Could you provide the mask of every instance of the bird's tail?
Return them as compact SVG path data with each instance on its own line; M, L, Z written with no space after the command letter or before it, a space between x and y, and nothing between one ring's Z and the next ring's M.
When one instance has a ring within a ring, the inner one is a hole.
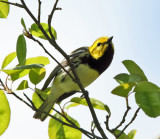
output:
M35 113L33 117L36 119L41 119L39 120L44 121L47 117L53 107L54 104L56 103L57 99L52 99L52 101L48 101L50 100L47 98L40 107L36 113Z

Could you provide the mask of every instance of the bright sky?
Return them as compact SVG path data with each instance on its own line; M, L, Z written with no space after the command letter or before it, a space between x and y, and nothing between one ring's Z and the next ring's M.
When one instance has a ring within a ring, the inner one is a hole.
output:
M100 100L109 106L112 113L112 117L110 120L110 127L116 126L121 119L125 110L125 102L124 98L121 98L110 93L112 89L118 85L113 78L116 75L120 73L127 72L122 63L123 60L130 59L136 62L144 71L150 81L160 86L159 80L160 76L159 72L160 70L160 65L159 61L160 57L159 53L160 49L160 43L159 39L160 35L160 20L159 16L160 2L159 0L101 0L81 0L77 1L73 0L60 0L58 6L62 8L62 11L57 11L54 16L52 25L56 29L58 38L57 41L60 46L68 53L77 48L83 46L90 46L98 37L105 36L114 36L113 41L115 48L115 54L114 59L111 65L104 74L86 89L89 91L90 96ZM20 139L31 139L35 138L42 139L47 139L48 135L47 130L49 118L43 123L38 120L33 119L32 117L34 113L25 105L14 98L13 96L7 95L11 108L11 121L9 127L1 137L1 139L9 139L13 138ZM22 27L20 23L21 16L23 17L28 27L33 23L29 16L25 14L24 10L13 7L11 7L8 19L0 19L0 46L1 44L0 59L1 64L6 55L11 52L15 51L17 38L22 32ZM126 131L126 134L133 129L137 129L137 133L135 139L154 139L160 132L159 124L160 122L160 118L151 118L145 115L144 112L140 111L135 121ZM68 114L75 118L79 121L80 125L90 131L90 124L92 120L87 108L80 105L79 107L70 109ZM27 39L28 52L27 57L33 57L41 55L46 55L37 44ZM42 22L47 22L48 15L52 5L53 5L53 1L47 0L42 0L42 4L46 2L43 6ZM129 100L132 109L127 120L128 123L137 107L133 94ZM58 60L62 60L62 58L49 44L44 41L45 45ZM97 114L102 125L105 119L106 112L96 110ZM37 1L33 1L28 5L35 15L37 12ZM51 64L48 68L48 74L55 66L55 62L51 60ZM25 91L25 93L31 96L31 91ZM114 137L107 133L109 139ZM84 135L82 139L87 139ZM18 92L20 95L24 92ZM12 1L19 2L18 0ZM41 87L42 83L38 86Z

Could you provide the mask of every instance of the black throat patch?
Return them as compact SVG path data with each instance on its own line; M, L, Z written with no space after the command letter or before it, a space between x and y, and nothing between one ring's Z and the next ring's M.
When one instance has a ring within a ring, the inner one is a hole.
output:
M104 54L101 58L97 59L98 60L95 59L91 56L89 56L88 63L90 67L98 71L100 75L102 73L108 68L112 61L114 52L113 48L111 44L110 43Z

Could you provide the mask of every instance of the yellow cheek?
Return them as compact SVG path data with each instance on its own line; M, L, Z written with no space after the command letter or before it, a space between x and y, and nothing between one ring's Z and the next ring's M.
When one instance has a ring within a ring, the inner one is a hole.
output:
M96 51L101 51L102 49L102 47L98 47L97 46Z

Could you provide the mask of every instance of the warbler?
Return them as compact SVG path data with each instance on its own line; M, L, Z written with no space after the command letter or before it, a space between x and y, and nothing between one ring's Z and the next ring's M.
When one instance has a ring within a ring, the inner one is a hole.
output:
M89 85L101 75L108 67L111 63L113 58L114 52L114 46L112 42L113 37L108 38L110 37L104 36L106 37L101 37L96 40L90 47L83 47L79 48L72 52L70 56L70 60L83 86L83 87L87 87ZM34 113L34 118L39 119L43 121L47 118L47 114L45 113L49 113L55 103L61 102L64 99L72 95L80 90L79 86L75 83L63 69L58 65L51 73L48 78L42 89L43 92L48 86L49 84L53 79L52 87L51 88L51 92L35 114ZM73 76L73 74L69 65L65 59L61 64L69 73L69 74Z

